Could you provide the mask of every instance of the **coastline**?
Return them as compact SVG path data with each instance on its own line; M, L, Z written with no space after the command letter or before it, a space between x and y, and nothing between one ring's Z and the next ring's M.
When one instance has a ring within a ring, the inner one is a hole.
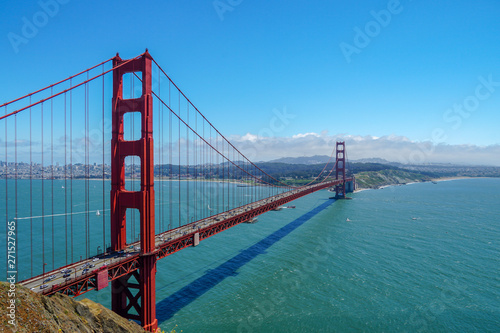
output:
M430 180L433 181L438 182L445 181L457 180L468 179L485 178L489 178L487 177L478 177L460 176L451 176L453 177L448 177L434 178Z
M452 177L447 177L433 178L429 181L414 182L405 184L403 185L409 185L418 183L435 182L451 181L456 180L471 179L488 178L492 178L490 177L480 177L460 176L450 176ZM368 190L372 190L381 189L393 186L401 186L404 184L399 184L395 183L393 184L383 185L376 188L360 188L356 189L353 193L356 193Z

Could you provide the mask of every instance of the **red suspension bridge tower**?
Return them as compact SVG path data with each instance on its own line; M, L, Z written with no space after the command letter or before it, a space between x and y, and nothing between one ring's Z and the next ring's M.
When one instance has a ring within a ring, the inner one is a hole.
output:
M112 282L112 310L128 319L138 320L146 330L153 331L157 330L157 322L155 308L155 277L156 271L155 240L154 181L153 131L153 122L152 81L151 70L152 58L147 51L141 57L130 61L119 67L115 67L125 62L117 55L113 60L113 79L111 165L111 246L113 251L119 251L126 248L126 209L138 209L140 216L140 249L139 272L135 271ZM126 156L139 156L141 169L140 174L141 181L140 191L125 191L125 160ZM141 138L134 141L124 141L124 115L130 112L139 112L141 116ZM123 99L123 76L128 73L141 75L142 85L142 94L140 98ZM130 313L133 308L137 313Z
M341 141L336 143L336 179L338 180L340 175L341 179L346 179L345 158L345 141ZM336 198L345 198L346 189L345 182L341 182L341 183L335 186Z

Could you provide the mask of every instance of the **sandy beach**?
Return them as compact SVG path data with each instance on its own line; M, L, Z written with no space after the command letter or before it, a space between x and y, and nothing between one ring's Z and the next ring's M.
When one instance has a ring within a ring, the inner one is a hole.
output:
M434 178L430 180L433 181L438 182L442 181L446 181L457 180L463 179L480 178L486 178L484 177L475 177L459 176L455 176L453 177L448 177Z

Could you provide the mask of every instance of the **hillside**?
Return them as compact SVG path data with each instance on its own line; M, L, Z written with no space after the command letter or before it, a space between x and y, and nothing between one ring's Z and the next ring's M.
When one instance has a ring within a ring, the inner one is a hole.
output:
M357 186L359 188L378 188L385 185L404 184L413 182L417 182L430 181L431 177L429 176L403 170L385 169L387 170L373 171L368 171L362 172L355 174Z
M296 164L303 164L307 165L316 164L322 164L327 163L330 159L330 157L326 155L314 155L316 156L304 157L285 157L273 160L266 162L258 162L261 163L275 163Z
M3 332L42 333L67 332L97 332L101 333L106 332L112 333L116 332L123 333L142 333L146 332L137 324L121 317L103 306L87 299L81 301L77 301L67 296L61 294L57 294L51 297L42 296L16 284L16 315L17 329L8 323L9 318L6 314L2 315L0 323L0 331ZM10 300L8 295L9 285L5 282L0 282L0 303L4 311L6 310Z

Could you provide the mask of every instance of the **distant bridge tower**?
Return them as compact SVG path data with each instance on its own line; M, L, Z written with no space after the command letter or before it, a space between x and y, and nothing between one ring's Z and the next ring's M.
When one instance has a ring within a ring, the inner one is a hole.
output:
M155 237L154 186L153 127L153 122L152 82L151 69L152 58L147 51L139 58L128 61L122 59L117 55L113 60L113 67L128 62L113 71L112 129L111 154L111 245L113 251L123 250L126 246L126 209L137 209L140 214L140 244L139 271L127 274L112 282L112 310L125 318L140 321L145 329L152 332L157 329L157 322L155 308L155 276L156 272ZM140 157L141 175L141 184L140 191L125 191L125 160L126 156L136 156ZM124 141L124 113L137 112L141 114L141 138L134 141ZM137 73L142 81L142 95L138 98L123 99L123 75L129 73ZM129 312L134 309L138 314Z
M336 179L346 179L345 158L345 142L336 142ZM346 190L345 181L340 184L335 186L336 198L345 198L345 194Z

